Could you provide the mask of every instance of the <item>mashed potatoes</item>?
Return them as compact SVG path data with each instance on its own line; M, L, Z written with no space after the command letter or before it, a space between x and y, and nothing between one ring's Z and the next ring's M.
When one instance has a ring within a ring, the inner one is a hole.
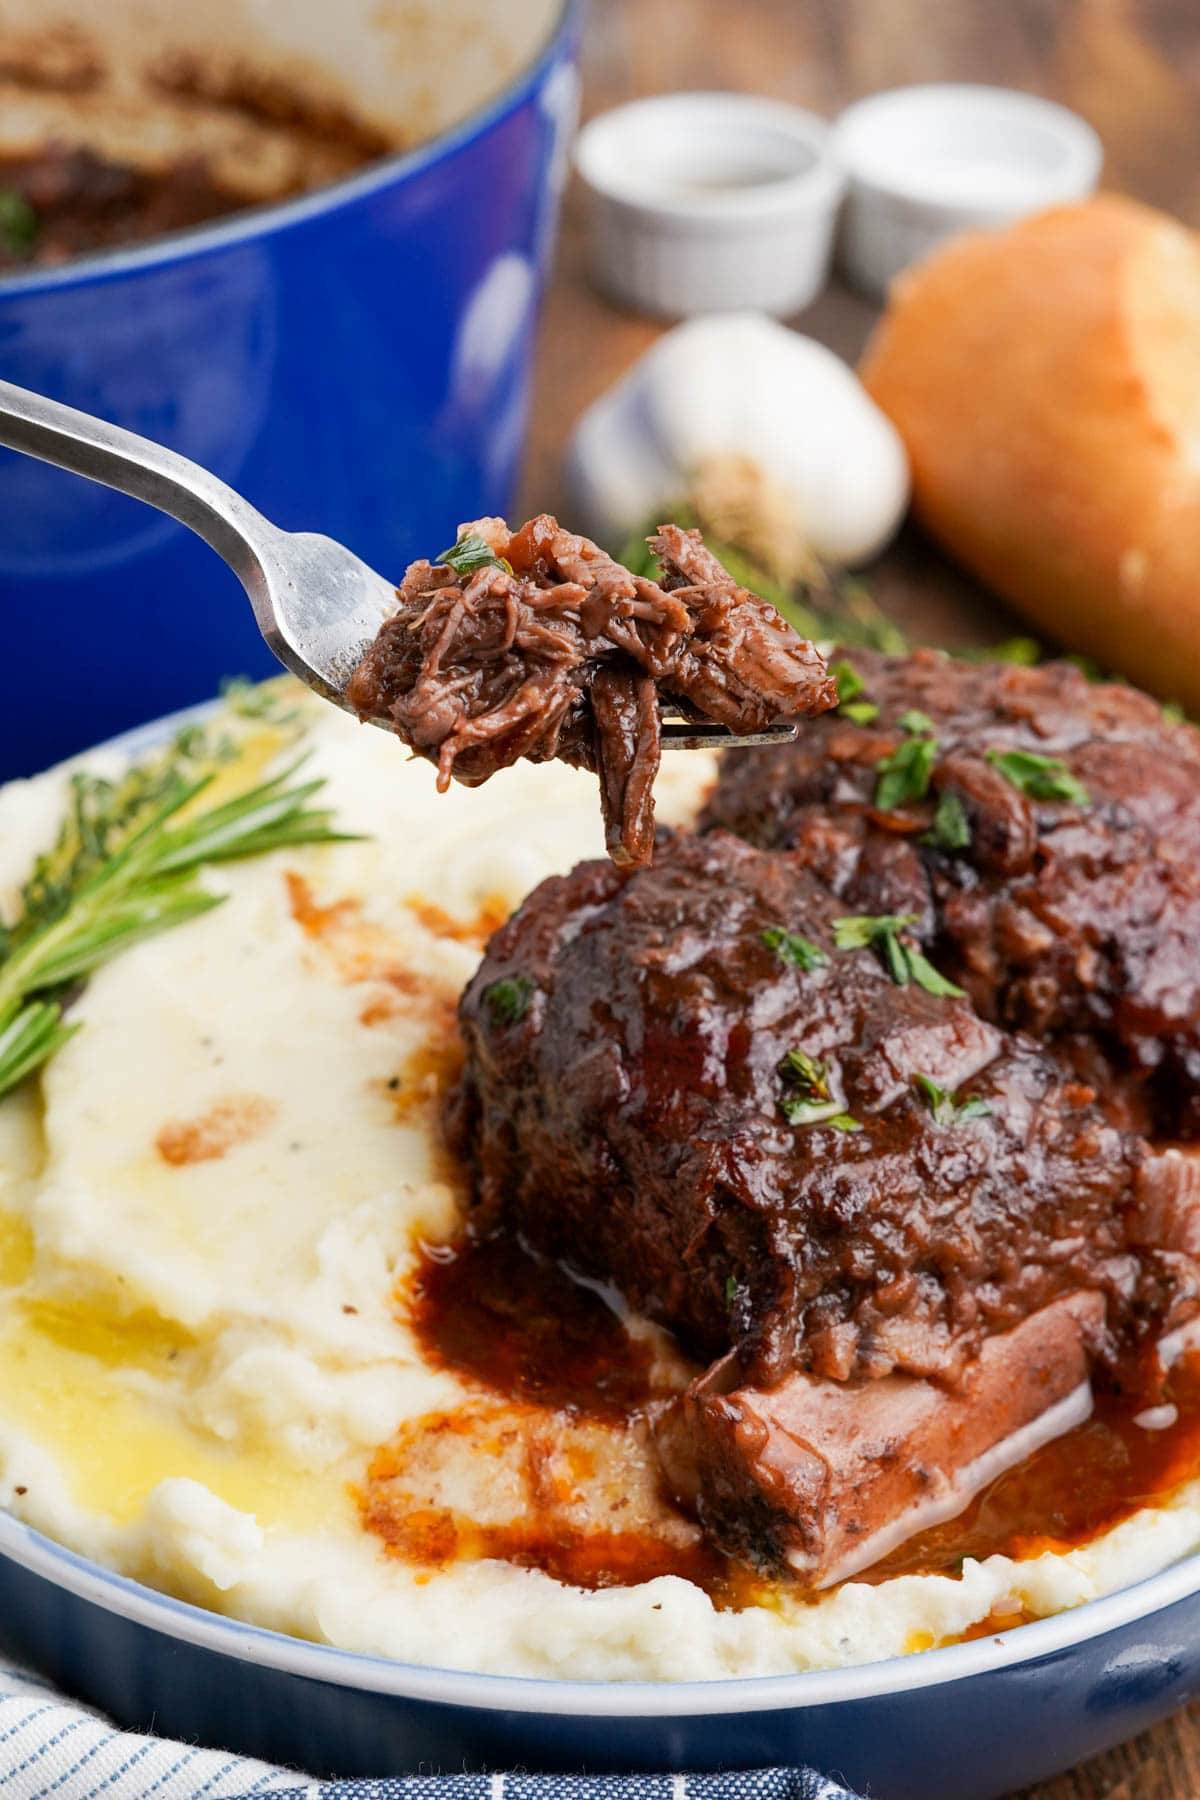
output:
M712 1678L860 1662L930 1645L993 1615L1054 1612L1151 1573L1200 1544L1200 1482L1073 1553L967 1563L960 1579L924 1575L848 1585L811 1604L781 1595L739 1611L717 1611L701 1589L676 1576L590 1593L498 1560L459 1561L434 1571L396 1559L364 1525L359 1498L379 1450L425 1417L453 1415L479 1403L456 1376L424 1362L395 1295L421 1244L453 1235L458 1201L433 1125L440 1053L450 1043L453 1006L490 926L539 880L602 848L594 780L559 767L520 766L481 790L435 795L432 771L381 735L312 702L311 743L341 827L370 834L359 842L289 850L207 875L227 904L126 954L93 977L73 1015L83 1027L36 1080L0 1103L0 1504L76 1550L198 1604L348 1649L461 1668L597 1679ZM53 837L62 802L61 774L0 792L0 906L8 906L35 853ZM667 757L659 790L661 816L686 822L712 772L705 756Z

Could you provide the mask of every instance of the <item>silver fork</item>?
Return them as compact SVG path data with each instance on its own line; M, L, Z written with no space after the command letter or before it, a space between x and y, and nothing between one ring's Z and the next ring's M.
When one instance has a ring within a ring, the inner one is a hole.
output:
M341 544L323 535L281 531L218 477L176 452L122 428L5 381L0 381L0 444L142 500L194 530L226 561L244 587L264 641L282 664L324 698L346 709L345 686L365 649L397 606L396 587ZM776 743L794 736L794 728L782 724L754 734L735 734L726 727L687 720L675 714L663 725L663 747L688 748ZM376 719L370 722L392 730L391 721Z

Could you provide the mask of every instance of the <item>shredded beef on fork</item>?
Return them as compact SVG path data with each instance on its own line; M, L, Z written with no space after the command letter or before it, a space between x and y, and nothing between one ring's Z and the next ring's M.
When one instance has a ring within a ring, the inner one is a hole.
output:
M411 565L398 592L401 605L365 653L347 688L348 701L361 718L387 719L404 742L436 764L441 789L453 778L475 786L522 757L536 762L559 759L599 774L607 848L615 863L628 868L650 862L654 843L653 784L661 755L661 712L665 705L738 732L760 731L781 719L834 706L837 691L819 654L769 604L737 585L695 533L668 524L649 540L664 569L662 584L629 572L593 543L540 514L512 534L501 519L486 519L461 527L457 550L470 540L476 554Z

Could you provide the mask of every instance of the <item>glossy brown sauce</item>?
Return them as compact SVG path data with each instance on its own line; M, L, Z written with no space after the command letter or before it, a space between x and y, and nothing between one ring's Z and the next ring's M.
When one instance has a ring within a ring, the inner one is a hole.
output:
M496 1394L591 1418L623 1423L636 1416L653 1397L651 1348L631 1337L617 1314L596 1291L575 1282L554 1264L531 1254L510 1236L498 1235L453 1246L426 1246L410 1290L409 1315L429 1362L452 1369Z
M1172 1372L1166 1399L1177 1408L1177 1420L1165 1429L1149 1430L1135 1422L1146 1401L1099 1393L1092 1418L1038 1451L991 1484L957 1518L912 1538L857 1579L875 1583L899 1574L957 1572L964 1558L982 1559L997 1552L1021 1561L1044 1552L1074 1549L1115 1526L1146 1504L1161 1499L1200 1470L1200 1355L1190 1356Z
M603 1296L503 1235L449 1246L427 1246L401 1301L430 1364L447 1368L508 1409L506 1416L554 1429L565 1442L574 1422L589 1420L629 1435L639 1430L656 1391L650 1345L631 1336ZM1167 1398L1178 1414L1168 1428L1152 1430L1135 1422L1146 1401L1100 1394L1093 1417L992 1483L958 1518L915 1537L856 1579L875 1583L903 1573L958 1573L964 1558L1003 1554L1017 1560L1083 1545L1200 1471L1200 1357L1190 1358L1173 1372ZM384 1537L391 1552L425 1568L482 1556L498 1557L584 1587L637 1584L664 1573L679 1574L704 1589L720 1607L769 1601L771 1586L695 1540L676 1537L685 1516L662 1494L660 1524L637 1532L577 1528L539 1499L536 1477L521 1520L489 1527L445 1510L427 1509L385 1519L366 1504L367 1523ZM1020 1614L986 1620L969 1637L1022 1623ZM451 1414L431 1416L422 1429L435 1432L459 1429ZM395 1471L387 1449L377 1458L374 1477ZM534 1429L525 1448L536 1459L540 1437Z

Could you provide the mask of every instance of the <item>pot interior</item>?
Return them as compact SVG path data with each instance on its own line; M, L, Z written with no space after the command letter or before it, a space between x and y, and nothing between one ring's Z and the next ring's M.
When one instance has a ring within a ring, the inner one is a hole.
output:
M153 170L201 157L214 178L252 199L267 200L337 178L372 157L413 146L458 124L501 90L539 52L561 11L561 0L336 0L287 0L205 0L204 7L180 7L176 0L0 0L0 158L32 155L50 144L85 147L110 160Z

